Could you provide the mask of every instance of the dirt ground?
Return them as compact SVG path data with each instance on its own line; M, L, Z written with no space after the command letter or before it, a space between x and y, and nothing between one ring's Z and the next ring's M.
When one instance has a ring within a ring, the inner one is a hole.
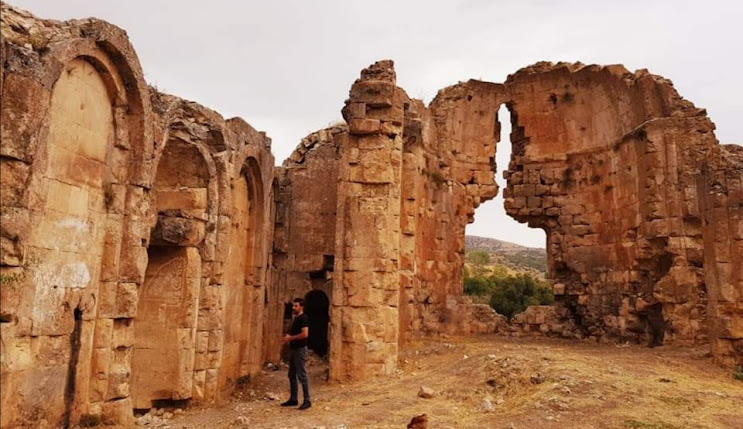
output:
M344 384L326 382L327 364L316 358L311 360L310 370L313 408L303 411L278 406L287 396L286 368L264 371L240 391L231 402L211 407L192 408L165 421L148 423L148 427L191 428L283 428L309 429L404 428L414 415L427 414L430 428L624 428L657 429L693 428L743 428L743 382L734 380L732 372L713 365L705 349L666 347L651 349L636 345L600 345L585 341L480 336L475 338L441 338L421 340L408 346L401 355L399 373L362 383ZM433 389L437 394L429 400L417 396L422 385Z

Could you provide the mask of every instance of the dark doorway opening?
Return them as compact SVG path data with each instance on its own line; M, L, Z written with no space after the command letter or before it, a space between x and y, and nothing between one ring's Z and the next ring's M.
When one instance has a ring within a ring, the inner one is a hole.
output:
M305 295L305 312L309 318L309 336L307 341L308 347L320 356L326 356L328 351L329 298L322 290L312 290Z

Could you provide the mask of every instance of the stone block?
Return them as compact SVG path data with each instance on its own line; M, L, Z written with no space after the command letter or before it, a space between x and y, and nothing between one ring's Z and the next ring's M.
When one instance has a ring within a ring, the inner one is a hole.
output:
M122 398L120 399L110 400L102 403L101 406L103 420L117 423L123 425L131 425L133 422L133 412L132 414L133 405L130 398Z
M207 209L207 188L186 188L184 189L159 189L154 191L158 210L197 209Z
M198 246L204 238L205 235L206 225L204 221L196 219L188 219L179 217L165 216L158 216L158 221L156 226L152 233L151 239L152 245L157 245L164 246L171 245L184 247L191 246Z
M368 107L376 109L392 107L395 89L395 84L384 81L364 81L355 83L352 87L350 93L350 99L355 103L365 103Z
M350 119L349 124L349 133L356 135L363 135L376 134L381 133L381 123L379 120L371 119Z

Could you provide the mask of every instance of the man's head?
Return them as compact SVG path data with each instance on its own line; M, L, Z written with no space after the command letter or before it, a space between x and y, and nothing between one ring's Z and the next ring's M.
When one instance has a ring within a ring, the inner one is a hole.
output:
M295 316L300 314L303 313L305 304L303 299L301 298L295 298L292 303L292 311Z

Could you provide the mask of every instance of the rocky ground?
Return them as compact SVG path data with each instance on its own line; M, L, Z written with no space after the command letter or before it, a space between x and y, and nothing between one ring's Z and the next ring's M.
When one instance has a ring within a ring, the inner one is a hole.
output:
M427 414L430 428L620 428L661 429L688 428L743 428L743 381L734 381L731 372L713 365L704 349L665 347L650 349L635 345L598 345L593 342L493 336L474 338L446 338L425 340L414 343L401 354L400 370L395 376L381 377L366 383L342 384L325 382L327 367L320 359L313 359L310 366L314 407L305 411L278 407L287 392L286 369L267 369L237 393L231 402L214 407L194 408L163 418L140 418L138 423L153 427L180 429L203 428L292 428L303 429L404 428L414 415Z

